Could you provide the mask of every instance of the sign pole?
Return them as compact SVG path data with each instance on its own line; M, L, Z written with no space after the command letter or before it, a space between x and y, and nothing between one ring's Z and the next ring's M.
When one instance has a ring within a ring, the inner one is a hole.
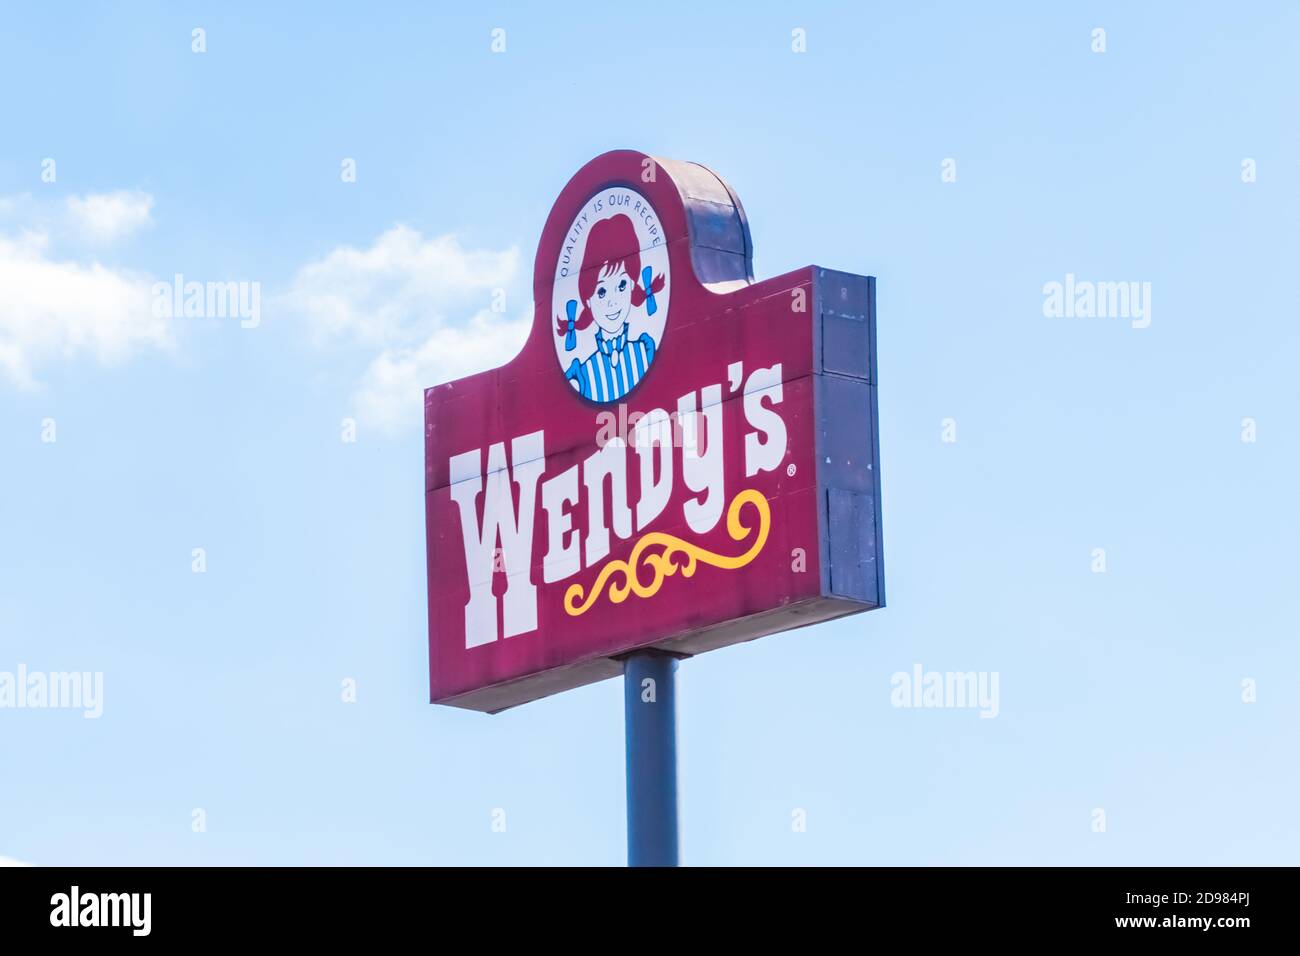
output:
M626 748L628 865L633 867L650 866L671 867L679 864L675 678L677 658L658 649L632 652L624 661L624 683Z

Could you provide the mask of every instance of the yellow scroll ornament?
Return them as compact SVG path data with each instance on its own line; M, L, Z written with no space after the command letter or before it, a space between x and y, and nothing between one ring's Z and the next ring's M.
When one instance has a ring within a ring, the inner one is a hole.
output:
M589 610L600 596L612 576L621 575L623 581L610 584L608 596L610 603L621 604L632 592L642 598L651 597L658 592L666 578L680 571L683 577L692 577L699 561L726 570L738 569L750 563L764 547L770 530L771 516L768 501L758 490L746 489L734 497L727 510L727 531L735 541L742 542L753 529L740 521L740 512L746 503L753 505L758 512L759 524L754 541L746 552L734 557L711 552L673 535L654 531L639 538L627 560L611 560L602 568L585 600L583 587L575 582L565 592L564 607L569 616L578 616ZM650 567L654 576L649 583L642 583L638 576L638 566ZM663 546L663 552L646 554L647 549ZM679 564L678 559L684 556L686 562Z

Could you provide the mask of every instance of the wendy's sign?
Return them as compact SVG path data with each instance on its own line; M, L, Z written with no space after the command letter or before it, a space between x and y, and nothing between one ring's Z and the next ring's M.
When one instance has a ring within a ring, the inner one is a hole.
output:
M499 368L425 390L430 679L432 702L493 712L623 672L618 656L648 647L689 655L883 605L876 394L874 279L810 266L755 284L748 224L739 201L724 182L703 166L616 150L588 162L564 188L543 229L534 272L535 320L523 352Z

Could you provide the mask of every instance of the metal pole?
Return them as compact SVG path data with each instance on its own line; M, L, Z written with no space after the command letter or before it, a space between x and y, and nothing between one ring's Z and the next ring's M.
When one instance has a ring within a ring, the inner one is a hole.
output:
M678 866L679 854L675 702L676 657L660 651L648 650L633 653L624 660L628 866Z

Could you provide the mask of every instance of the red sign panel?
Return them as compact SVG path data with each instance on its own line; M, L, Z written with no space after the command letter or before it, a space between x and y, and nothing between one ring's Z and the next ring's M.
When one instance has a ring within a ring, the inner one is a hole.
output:
M539 244L534 275L535 322L522 353L499 368L425 390L426 482L431 700L492 712L622 672L617 656L648 646L689 655L883 605L876 397L874 279L810 267L755 284L744 209L728 186L705 167L617 150L592 160L572 178L551 210Z

